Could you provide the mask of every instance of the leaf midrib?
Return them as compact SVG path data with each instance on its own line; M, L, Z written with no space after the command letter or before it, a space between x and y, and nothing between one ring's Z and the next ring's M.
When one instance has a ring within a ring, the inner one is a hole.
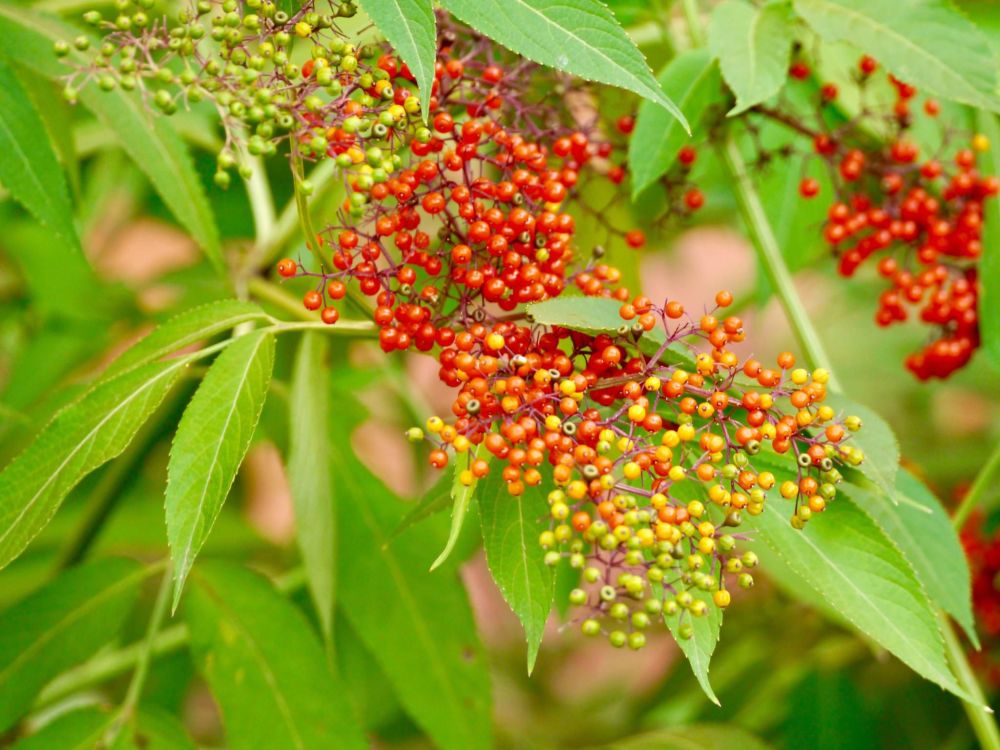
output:
M0 537L1 546L18 527L18 525L48 488L59 476L68 463L79 454L107 422L116 416L135 399L164 377L171 374L180 367L187 363L187 359L179 359L176 364L168 367L154 377L144 381L135 391L113 408L77 443L36 492L4 533Z

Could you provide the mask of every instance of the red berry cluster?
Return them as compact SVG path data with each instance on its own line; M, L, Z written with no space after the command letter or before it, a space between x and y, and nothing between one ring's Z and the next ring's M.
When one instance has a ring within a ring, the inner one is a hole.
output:
M570 602L585 608L581 624L584 634L605 634L614 646L641 647L651 614L680 615L679 633L691 635L690 618L704 615L709 605L728 607L730 580L749 587L755 556L737 550L742 513L759 514L772 487L793 504L791 524L799 529L835 497L839 463L860 464L864 454L845 441L861 422L824 404L828 373L797 368L792 354L782 354L771 368L752 358L741 362L728 346L745 338L741 319L720 314L733 300L728 292L719 292L716 308L693 320L676 301L657 304L641 296L622 304L620 329L593 335L561 327L502 320L472 326L454 348L442 351L442 379L457 388L451 424L432 416L424 429L411 429L410 438L435 443L429 462L444 469L452 452L466 463L458 478L467 485L498 470L512 496L549 483L550 528L539 537L551 565L566 557L592 587L573 590ZM780 481L780 454L794 454L797 472Z
M889 75L896 99L887 123L892 133L887 146L873 146L871 135L863 129L868 112L845 124L831 125L823 110L837 105L838 87L827 83L820 88L816 130L803 124L804 118L759 107L757 112L794 126L798 132L811 138L813 153L827 165L838 199L830 206L823 236L839 260L839 274L849 278L870 258L875 257L878 274L891 284L881 295L875 319L880 327L907 320L913 307L919 320L935 329L935 336L919 351L907 356L906 367L921 380L947 376L968 363L979 344L977 263L982 251L983 202L1000 190L998 179L977 174L974 150L965 147L946 158L950 139L945 131L940 153L923 157L908 133L917 115L912 108L917 92L913 87ZM867 87L878 67L874 58L863 56L855 76L860 87ZM820 185L816 179L803 178L799 194L810 199L819 193ZM809 79L809 66L798 60L789 71L791 78ZM935 100L927 99L922 109L925 116L936 117L940 108ZM982 135L972 139L972 147L983 151L989 144Z

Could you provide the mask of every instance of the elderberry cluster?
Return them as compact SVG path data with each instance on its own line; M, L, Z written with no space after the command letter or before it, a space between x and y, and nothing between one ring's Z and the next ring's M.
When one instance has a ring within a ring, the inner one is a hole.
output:
M705 615L709 606L728 607L731 585L752 586L753 552L739 550L741 514L760 515L772 488L791 503L791 525L800 529L835 498L842 464L859 465L864 454L847 440L861 421L825 405L827 373L796 368L793 355L782 353L773 368L753 359L741 361L727 346L744 338L743 322L736 316L718 317L733 297L720 291L715 308L694 321L676 301L658 305L641 296L621 305L622 326L617 332L592 335L560 327L501 321L472 327L454 347L441 350L442 379L457 386L452 423L435 416L409 433L412 440L429 440L436 446L429 456L432 466L444 468L453 454L466 463L458 478L467 484L499 470L511 496L548 485L549 527L539 536L549 565L566 557L588 586L573 590L570 601L584 610L581 628L587 634L605 633L614 646L642 647L651 614L677 615L679 635L691 635L691 618ZM779 483L773 471L782 454L794 455L798 476Z
M922 155L911 132L918 117L938 118L940 107L934 99L926 99L920 111L915 108L916 88L888 75L895 100L889 113L871 105L847 123L829 115L838 106L838 87L828 83L820 87L812 116L788 106L774 109L759 106L751 114L788 125L795 132L810 139L812 153L825 164L833 185L835 202L830 206L823 236L837 258L840 275L851 277L870 258L875 258L878 274L890 284L880 297L874 321L882 327L909 320L913 307L919 320L935 330L927 344L906 358L906 367L921 380L946 377L967 364L980 343L978 320L978 262L982 252L983 203L1000 190L1000 180L977 173L975 152L990 148L984 135L960 136L942 125L938 152ZM862 95L873 85L878 66L872 56L861 57L854 79ZM805 177L798 188L803 198L812 199L820 192L819 181ZM798 59L789 70L791 78L805 80L810 77L809 65ZM872 139L873 130L887 131L886 146Z

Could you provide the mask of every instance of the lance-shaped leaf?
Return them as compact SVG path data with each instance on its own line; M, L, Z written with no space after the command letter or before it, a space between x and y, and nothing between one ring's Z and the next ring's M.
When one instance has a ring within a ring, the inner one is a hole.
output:
M723 616L723 612L713 603L710 593L694 591L695 598L704 600L707 606L706 615L695 617L685 611L673 616L663 616L667 626L687 660L696 679L708 698L717 705L722 706L709 681L710 660L720 639ZM693 632L690 638L681 637L680 630L685 625L690 625Z
M845 41L872 55L897 77L941 98L996 111L999 105L997 67L991 47L981 32L946 0L794 0L795 11L825 40L832 42Z
M462 21L521 56L590 80L630 90L666 109L689 131L688 124L682 112L661 89L642 54L619 24L610 9L601 0L507 0L501 3L485 3L480 0L443 0L442 5Z
M0 152L4 155L0 162L0 183L41 222L54 232L73 252L80 253L81 247L73 219L74 214L63 172L50 142L42 119L11 67L0 61Z
M779 92L786 79L792 44L794 40L789 6L783 3L769 3L757 8L744 0L726 0L714 8L709 26L709 44L713 54L718 58L726 83L736 96L736 106L729 112L730 116L744 111L770 98Z
M289 445L288 474L295 511L297 539L307 576L310 591L326 638L331 636L334 613L337 533L332 482L334 478L330 470L327 428L329 408L329 383L326 366L327 338L317 332L306 332L301 340L293 369L289 409Z
M528 673L532 671L553 601L555 586L555 570L544 563L545 552L538 543L540 523L547 517L549 508L542 490L537 486L526 487L524 493L517 497L511 496L497 468L483 481L477 495L486 558L493 578L502 594L523 625L527 642L527 661Z
M324 651L305 617L266 580L253 573L226 563L198 566L184 607L195 661L220 706L229 747L235 750L256 750L260 748L287 748L291 750L336 750L368 747L349 705L345 688L330 671Z
M978 645L971 603L971 577L967 559L949 516L939 501L924 484L907 471L900 471L896 479L895 499L891 500L873 487L863 488L845 482L838 491L870 516L893 541L909 562L926 590L928 597L960 624L973 644Z
M116 636L137 600L140 587L148 571L133 561L117 558L108 558L69 571L0 614L0 730L9 727L26 711L41 688L64 670L84 660Z
M799 579L797 585L810 586L862 633L895 655L917 673L967 701L971 698L957 683L947 663L944 644L934 609L913 569L894 542L878 525L853 503L842 499L830 503L822 515L801 531L791 528L788 518L792 508L776 496L766 502L764 513L746 520L754 537L765 544L767 553L779 556ZM794 473L775 460L772 469L779 481L794 479ZM761 554L766 570L767 556Z
M217 228L203 187L184 143L165 117L156 117L147 111L138 97L120 89L105 92L92 85L80 91L80 100L100 121L117 135L124 149L144 173L180 223L195 239L218 270L224 269ZM58 80L72 72L73 66L86 67L92 63L83 53L72 50L65 60L58 59L53 50L54 42L72 40L80 34L78 29L56 18L16 4L2 3L0 7L0 38L5 41L0 55L49 79Z
M111 716L108 712L95 708L90 707L68 712L60 716L34 734L24 738L12 746L12 750L52 750L57 747L61 750L94 750L106 732Z
M430 570L435 570L445 562L455 547L464 524L464 520L468 509L479 481L472 475L471 468L473 461L480 458L488 461L490 456L483 443L471 450L465 456L456 458L453 469L453 476L451 488L452 510L451 522L448 536L444 548L431 565Z
M440 518L429 519L389 541L389 535L408 510L353 454L348 438L351 421L345 418L332 434L331 459L342 495L337 504L340 534L352 540L351 548L338 548L338 598L343 612L376 659L408 713L443 750L474 750L491 747L490 693L489 676L465 592L457 578L449 584L441 572L457 573L450 563L433 575L427 569L430 558L445 540L445 529ZM372 602L383 602L386 606L373 606Z
M179 601L185 580L197 554L210 532L248 449L265 401L273 367L275 342L272 333L260 331L238 337L215 360L185 411L172 444L168 469L165 507L168 540L174 564L175 585L174 610Z
M647 187L657 180L673 166L678 152L688 138L679 121L671 117L662 109L647 100L641 103L637 114L634 132L629 140L629 167L631 172L633 200ZM717 63L706 48L687 51L672 59L659 75L658 79L665 93L677 103L692 127L696 127L709 106L723 99L723 92Z
M432 0L361 0L361 7L388 40L395 51L415 76L418 86L422 112L426 119L433 82L437 48L436 23Z
M178 359L173 361L149 364L102 383L56 415L33 442L0 473L0 569L18 556L32 539L47 525L69 491L88 474L118 455L126 448L142 425L161 402L186 364L186 360Z
M859 416L863 424L860 430L850 434L849 444L862 450L865 457L858 469L870 480L889 498L895 503L896 479L900 461L898 443L894 434L886 422L874 411L839 394L829 394L825 402L843 416Z
M106 379L139 366L162 358L179 350L246 322L267 320L268 315L254 303L233 299L210 303L188 309L164 322L128 349L110 364L102 377Z

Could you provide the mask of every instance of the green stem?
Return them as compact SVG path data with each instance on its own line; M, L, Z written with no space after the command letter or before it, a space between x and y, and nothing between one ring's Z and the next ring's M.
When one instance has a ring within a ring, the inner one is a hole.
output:
M122 728L132 717L139 703L149 670L153 655L155 644L170 598L172 578L172 566L168 564L165 568L150 617L145 638L138 646L138 651L132 676L123 701L115 719L106 731L104 746L112 747Z
M995 488L994 481L996 475L1000 469L1000 442L999 440L991 455L980 471L954 514L952 519L954 527L959 530L964 526L970 514L984 499L988 491Z
M254 157L251 163L252 171L250 176L245 182L247 193L251 206L255 229L255 235L258 245L265 243L275 230L276 219L273 199L264 164L260 157Z
M706 40L704 34L697 2L697 0L683 0L682 5L685 18L689 31L693 47L698 47L703 46Z
M300 209L297 197L294 197L279 215L270 234L259 241L257 253L258 268L268 265L275 260L277 256L289 243L300 228ZM324 159L308 176L308 180L313 186L312 200L315 202L323 200L333 188L340 184L335 178L339 172L333 159Z
M106 682L133 669L137 669L141 660L146 660L147 666L154 658L176 652L188 644L190 635L186 625L178 624L153 633L153 638L149 637L125 647L103 653L62 674L43 689L36 700L34 707L36 711L46 708L78 692ZM306 573L300 566L273 580L275 586L282 594L293 594L306 586ZM169 569L165 577L168 582L165 588L169 592Z
M731 173L742 214L760 261L772 285L795 335L804 354L814 367L823 367L830 371L829 387L831 391L840 391L840 385L833 374L829 357L805 309L786 264L760 198L747 169L746 164L731 133L726 136L720 149L721 157Z
M248 290L252 296L269 303L279 308L300 320L316 322L320 319L317 313L306 310L303 306L300 299L294 297L277 285L263 278L256 276L248 280Z
M957 634L954 626L945 615L939 614L940 623L945 642L946 651L959 683L970 695L972 702L961 701L980 746L984 750L1000 750L1000 736L993 711L989 707L975 675L968 661L965 649Z
M317 243L317 235L313 227L308 199L302 187L302 183L304 179L304 170L301 157L293 152L292 159L292 165L295 200L299 221L302 227L305 244L317 261L321 271L327 271L328 267L325 257Z

